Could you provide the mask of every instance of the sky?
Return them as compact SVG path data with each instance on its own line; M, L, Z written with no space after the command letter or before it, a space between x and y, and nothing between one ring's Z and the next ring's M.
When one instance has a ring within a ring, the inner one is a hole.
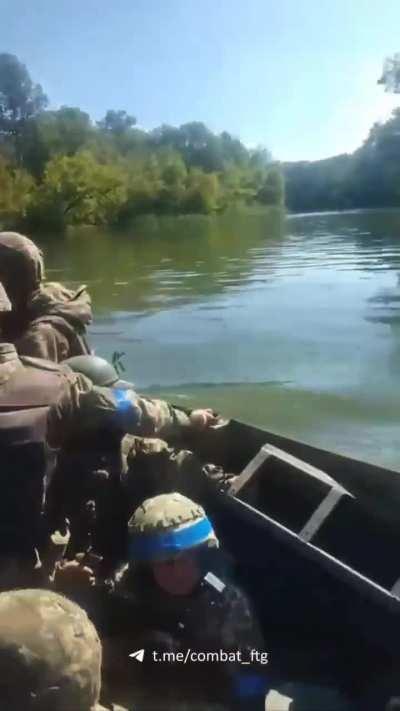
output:
M0 50L16 54L27 66L34 80L41 83L54 108L63 105L78 106L98 121L109 109L124 109L136 116L141 127L150 129L163 123L178 125L193 120L203 121L214 131L226 130L242 139L247 146L266 145L277 160L315 160L356 149L365 139L372 124L387 117L400 102L400 96L387 95L377 83L385 56L400 50L400 0L208 0L25 0L0 0Z

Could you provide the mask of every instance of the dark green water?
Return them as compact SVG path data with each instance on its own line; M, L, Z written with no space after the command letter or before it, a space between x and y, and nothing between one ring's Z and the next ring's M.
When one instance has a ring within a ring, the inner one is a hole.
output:
M224 413L321 446L400 469L400 211L373 211L290 216L285 219L279 212L184 218L143 218L124 234L91 228L76 229L63 238L47 239L45 246L49 279L89 284L97 317L90 336L97 353L109 358L115 350L125 352L126 375L133 379L140 391L150 390L187 405L211 405Z

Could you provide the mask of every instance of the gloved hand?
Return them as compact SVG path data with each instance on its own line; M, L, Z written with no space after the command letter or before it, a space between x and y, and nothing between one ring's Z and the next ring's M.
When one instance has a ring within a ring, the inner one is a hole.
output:
M235 479L236 475L225 471L222 467L215 465L211 464L207 464L203 466L202 470L204 474L207 478L219 491L224 492L229 488Z

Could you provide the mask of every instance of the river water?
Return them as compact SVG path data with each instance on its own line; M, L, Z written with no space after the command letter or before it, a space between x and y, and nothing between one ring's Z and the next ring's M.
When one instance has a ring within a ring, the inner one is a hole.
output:
M246 213L234 212L218 217L142 218L122 234L97 228L76 228L63 237L50 235L42 244L45 249L49 280L63 280L72 285L87 283L94 299L95 317L90 338L98 354L110 358L115 351L124 352L125 377L133 379L139 391L156 393L185 406L211 405L228 416L234 416L306 442L400 470L400 210L284 215L278 211Z

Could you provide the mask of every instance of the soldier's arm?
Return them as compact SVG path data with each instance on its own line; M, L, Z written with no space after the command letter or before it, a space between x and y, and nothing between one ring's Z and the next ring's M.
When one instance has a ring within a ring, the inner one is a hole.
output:
M59 401L51 408L48 419L48 442L53 448L61 447L66 440L87 431L93 431L101 427L116 427L123 433L167 439L177 437L186 430L198 426L193 417L163 401L144 398L129 390L112 389L95 386L84 376L66 371L66 389ZM214 419L210 414L210 421Z
M58 401L53 404L49 411L47 421L47 441L50 446L56 449L62 447L69 438L82 431L82 427L89 427L88 418L91 422L94 414L98 419L101 415L102 410L106 411L106 401L103 405L102 388L96 389L88 378L81 374L74 373L67 367L64 374L64 387Z
M167 440L180 435L182 431L191 427L191 421L189 416L184 411L174 407L163 400L138 397L138 403L142 412L142 421L139 435L146 437L155 437Z
M140 435L150 437L156 437L167 441L176 440L187 431L191 429L196 430L202 430L217 423L219 419L210 409L202 409L191 411L189 414L183 410L171 405L163 400L140 397L138 400L143 415Z
M133 391L125 390L116 390L95 386L84 375L73 373L66 367L65 372L65 387L63 393L58 402L50 408L47 423L47 441L51 448L59 448L76 437L80 438L85 434L109 427L116 429L122 433L139 434L144 417L141 407L140 400Z

